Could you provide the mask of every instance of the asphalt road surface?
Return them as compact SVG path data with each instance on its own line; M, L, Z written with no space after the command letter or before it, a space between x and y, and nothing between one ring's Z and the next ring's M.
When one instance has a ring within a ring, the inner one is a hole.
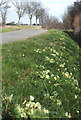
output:
M32 37L43 33L47 32L47 30L41 29L28 29L26 30L22 30L14 31L10 32L0 33L0 44L7 43L20 40L24 40L24 39ZM1 41L1 39L2 39L2 40Z

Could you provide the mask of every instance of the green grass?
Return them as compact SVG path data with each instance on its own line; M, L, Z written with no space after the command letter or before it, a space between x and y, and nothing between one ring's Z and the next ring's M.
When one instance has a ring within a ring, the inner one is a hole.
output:
M24 100L29 100L30 95L34 96L35 100L35 102L40 102L42 106L49 110L50 114L49 113L50 118L71 118L69 117L75 118L79 118L79 114L81 111L79 104L80 98L81 100L80 95L81 89L79 85L80 81L79 70L80 70L79 65L80 60L81 62L81 49L79 49L78 45L67 35L63 32L59 30L50 30L50 31L44 34L31 38L27 39L24 41L20 41L7 44L3 44L2 48L3 60L3 96L9 96L13 93L12 104L9 103L4 100L3 105L3 115L4 117L9 115L13 116L14 112L13 111L15 105L17 104L21 104L21 107Z
M0 32L9 32L18 30L27 29L40 29L40 27L34 26L7 26L5 27L0 27Z

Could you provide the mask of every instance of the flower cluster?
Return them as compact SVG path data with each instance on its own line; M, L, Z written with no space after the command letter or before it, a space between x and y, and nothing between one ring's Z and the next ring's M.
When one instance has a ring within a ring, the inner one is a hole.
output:
M71 113L66 112L65 115L66 117L71 118Z
M54 63L56 61L54 59L47 56L46 55L45 60L48 61L50 63Z
M11 102L13 97L13 94L9 95L11 96L5 96L3 99L3 101L7 101Z
M14 110L17 115L15 116L19 118L19 117L22 118L27 118L27 116L24 108L21 107L20 104L17 104L15 110Z
M58 65L63 68L64 66L65 68L65 63Z
M41 51L42 50L38 49L33 50L37 53L41 53Z
M49 73L50 75L50 70L44 70L46 71L42 71L38 73L39 77L43 79L49 79L50 77Z
M32 96L30 96L30 101L28 102L25 100L22 105L22 106L21 108L20 104L17 104L15 109L16 117L24 118L28 118L29 115L31 117L29 118L34 118L35 116L39 118L40 116L37 116L38 113L43 115L42 116L43 117L48 114L49 114L49 110L46 109L42 107L42 105L38 102L34 102L34 97Z
M28 39L26 44L25 45L26 42L19 46L15 47L5 46L10 48L8 48L8 54L7 52L6 57L4 53L4 59L3 63L5 63L3 69L4 67L4 73L6 73L4 78L4 83L10 82L7 86L4 84L4 91L7 95L4 98L3 106L4 108L4 114L8 111L7 113L10 113L10 115L15 116L12 114L14 114L13 110L15 110L15 112L16 118L20 119L24 119L30 117L31 119L34 118L43 118L46 116L48 117L49 110L45 109L47 107L49 107L50 111L50 117L55 118L67 118L79 116L80 112L81 112L79 107L80 95L81 89L79 85L80 79L79 71L80 71L79 63L80 59L79 54L79 47L62 32L59 30L52 30L54 31L49 31L49 34L45 35L45 37L41 36L41 38L37 37L37 39L32 41L33 40ZM30 100L29 97L30 93L35 96L39 96L36 101L34 101L34 97L30 95ZM5 66L10 66L10 70L5 69ZM41 101L43 105L45 108L43 108L41 104L37 101ZM13 92L12 91L13 89L14 96L13 95L7 96L8 95ZM17 50L16 50L12 48L17 48ZM4 51L5 54L6 49L2 51ZM47 41L44 41L44 37L45 39ZM14 97L15 98L13 100L12 97ZM15 104L15 102L16 98L17 100ZM6 59L8 59L7 61L6 63ZM6 64L8 63L9 65Z

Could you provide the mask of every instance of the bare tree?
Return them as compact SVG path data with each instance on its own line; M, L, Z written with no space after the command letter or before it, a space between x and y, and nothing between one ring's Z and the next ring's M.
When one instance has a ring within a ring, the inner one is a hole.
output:
M1 0L0 5L0 13L2 20L2 26L5 26L6 22L6 19L8 8L10 8L9 3L7 0Z
M44 19L42 27L48 29L62 29L62 25L60 24L62 24L56 17L52 16L47 16L46 19Z
M39 24L42 25L43 25L44 22L48 17L47 9L43 8L42 7L39 11Z
M32 25L32 17L34 16L35 10L35 2L33 1L31 1L27 3L27 10L26 11L29 17L30 21L30 25Z
M64 12L63 19L63 23L64 29L71 29L72 28L71 23L71 18L68 12L68 10L65 14Z
M68 7L67 12L64 14L63 19L64 28L67 29L73 29L73 30L78 32L79 28L81 31L81 1L77 1L75 2L74 3L74 4ZM77 31L77 29L78 29L78 30Z
M16 9L16 12L18 16L18 25L20 25L20 20L24 15L26 12L26 3L25 3L22 1L18 1L14 0L14 2L13 3Z
M36 24L37 26L37 21L39 18L41 14L40 15L42 6L41 2L36 2L34 3L35 13L34 14L36 18Z

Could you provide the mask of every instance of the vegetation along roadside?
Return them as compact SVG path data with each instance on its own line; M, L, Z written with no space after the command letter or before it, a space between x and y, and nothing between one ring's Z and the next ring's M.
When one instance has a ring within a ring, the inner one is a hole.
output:
M17 119L22 120L23 117L25 119L34 118L75 118L79 119L81 110L79 105L81 100L80 95L81 90L80 85L80 80L81 78L79 72L80 72L81 50L79 47L67 34L60 30L49 30L49 32L40 35L23 41L14 42L2 45L2 60L3 76L2 74L3 80L3 119L9 119L9 118L13 120Z

